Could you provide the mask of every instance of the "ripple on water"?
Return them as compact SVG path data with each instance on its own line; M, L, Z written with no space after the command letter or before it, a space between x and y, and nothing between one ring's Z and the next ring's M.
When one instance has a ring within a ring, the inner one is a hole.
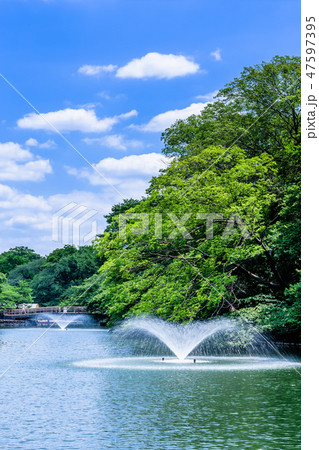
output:
M216 371L269 370L292 369L296 369L300 368L300 362L293 360L275 358L257 357L226 357L196 357L195 362L193 357L181 360L172 357L163 359L158 357L132 357L112 358L88 360L76 361L71 364L76 367L98 369L113 369L136 370L187 370Z

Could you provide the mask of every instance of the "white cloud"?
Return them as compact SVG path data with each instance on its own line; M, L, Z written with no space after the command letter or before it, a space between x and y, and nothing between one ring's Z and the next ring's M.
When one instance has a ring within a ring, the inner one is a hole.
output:
M73 238L77 239L78 235L72 236L73 229L71 225L69 231L64 230L59 242L52 239L53 218L62 208L71 203L86 207L82 209L97 211L97 215L92 219L98 221L98 233L104 232L105 224L105 220L103 215L110 211L113 204L121 200L111 191L104 191L97 193L85 191L73 191L67 194L58 194L47 197L31 195L5 185L0 184L0 219L2 231L0 238L0 247L2 252L10 247L17 245L27 245L39 252L43 254L51 251L58 246L62 246L66 243L74 244ZM81 225L81 237L83 237L92 230L92 223L88 221Z
M0 180L25 181L42 181L46 174L52 173L52 169L49 160L38 160L34 161L31 161L25 164L17 164L14 162L10 162L4 165L0 161L0 169L1 171L0 176Z
M121 114L117 116L114 116L118 119L127 119L138 115L137 111L136 110L132 110L126 113Z
M213 52L210 53L212 54L210 54L215 60L216 61L220 61L222 59L221 54L221 49L217 48L219 49L217 49Z
M187 119L190 115L198 115L204 108L208 104L200 102L201 103L193 103L189 106L185 108L172 110L159 114L154 117L146 124L132 127L148 132L161 132L172 125L177 120L183 120Z
M48 139L50 140L48 140L44 142L39 144L39 148L52 148L56 147L56 144L54 140Z
M95 111L91 109L87 110L82 108L81 109L77 109L65 108L67 109L45 113L40 115L33 113L26 115L17 121L17 126L24 129L45 130L53 130L52 126L61 131L67 131L96 132L103 132L108 131L121 119L126 119L131 117L137 115L137 111L133 110L127 113L102 119L97 118Z
M66 243L77 243L78 237L77 230L63 221L63 233L59 242L54 241L52 237L53 218L63 208L71 203L77 206L84 206L86 210L98 212L92 220L97 222L97 233L102 233L105 227L105 220L103 216L111 210L112 205L120 203L123 199L120 194L112 189L105 181L92 171L86 168L81 169L70 169L69 172L81 178L87 179L92 185L100 185L97 192L91 192L87 190L75 190L66 194L60 193L46 197L39 195L31 195L0 183L0 220L2 231L0 238L0 249L5 250L16 245L27 245L34 249L42 254L48 253L57 247L61 247ZM146 155L132 155L121 159L107 158L95 165L115 185L124 198L141 198L145 193L150 177L157 174L159 169L165 167L172 160L160 154L153 153ZM92 223L90 219L81 225L81 238L85 236L92 231ZM70 213L66 213L67 218L71 217ZM73 236L73 229L77 233Z
M29 147L48 148L54 148L56 145L55 141L54 141L50 139L42 143L40 143L34 138L29 138L25 143L25 145Z
M121 78L150 78L150 77L171 79L172 78L197 73L199 70L199 65L182 55L166 54L161 54L156 52L152 52L147 54L139 59L134 59L124 66L119 68L116 73L116 77Z
M159 153L148 153L150 154L132 155L118 159L109 157L102 160L93 166L106 178L101 177L98 173L92 171L86 168L80 169L68 169L68 173L88 180L93 185L106 185L106 180L122 192L122 187L123 183L134 183L130 185L133 193L135 180L143 183L144 189L147 185L149 178L158 174L159 170L166 168L172 159L165 156Z
M94 109L102 105L100 102L90 102L88 103L76 105L76 108L93 109Z
M58 247L62 247L65 243L78 244L78 238L82 239L93 230L92 221L97 222L97 233L101 234L105 228L105 214L111 211L112 206L122 201L122 197L108 186L103 186L97 193L84 190L75 190L65 194L57 194L46 197L30 195L5 185L0 185L0 220L2 232L0 236L0 252L16 245L27 245L44 255ZM63 227L57 241L52 238L54 216L60 213L62 209L71 204L75 204L76 214L83 207L84 214L92 210L97 213L90 219L82 223L80 227L80 237L78 229L67 220L73 217L73 212L66 214L66 221L63 220ZM134 178L124 178L121 187L121 192L124 198L140 198L145 192L147 185L146 181ZM82 243L88 244L88 240Z
M38 141L34 138L29 138L25 143L27 146L31 147L35 146L33 147L37 147L39 145Z
M106 173L110 173L119 175L123 176L127 174L131 175L153 175L157 173L161 168L165 168L170 159L164 156L160 153L150 153L148 154L134 155L126 156L122 158L118 159L112 158L106 158L100 161L96 166L99 170Z
M203 95L199 95L195 97L199 100L203 100L207 102L212 102L216 100L215 97L218 93L218 90L216 90L214 91Z
M33 156L31 152L28 150L23 149L19 144L10 141L5 143L0 143L0 163L4 163L8 161L26 161L32 159Z
M81 66L78 70L78 72L85 75L92 76L100 75L104 73L109 73L115 71L117 67L118 66L110 64L108 65L85 65Z
M12 142L8 142L4 143L0 143L0 180L23 181L42 181L46 174L52 173L52 169L49 160L37 158L28 150L23 149L19 144Z
M88 144L96 144L110 148L113 148L119 150L126 150L129 148L138 148L144 145L142 141L125 139L122 135L109 135L99 138L86 138L82 140Z
M47 203L43 196L34 196L29 194L25 194L17 190L6 185L0 184L0 206L3 216L5 208L7 211L16 210L20 210L21 208L26 211L35 209L42 212L47 211L51 209Z

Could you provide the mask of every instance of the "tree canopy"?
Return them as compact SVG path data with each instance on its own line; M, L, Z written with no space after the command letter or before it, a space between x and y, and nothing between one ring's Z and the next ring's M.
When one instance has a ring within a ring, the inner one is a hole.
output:
M240 76L220 90L214 102L206 107L199 116L193 116L183 121L178 121L163 133L164 153L175 158L171 165L158 176L151 180L147 197L128 210L122 203L123 211L128 212L125 236L119 232L120 214L114 214L104 236L96 243L100 256L106 259L100 271L105 274L104 282L89 300L91 307L103 311L110 324L130 314L148 313L179 321L207 318L219 313L240 314L257 322L256 315L261 318L265 329L271 329L279 335L295 333L298 328L300 265L300 58L276 56L271 62L245 68ZM206 213L215 216L210 230L212 237L207 238L207 218ZM139 231L145 214L149 222L143 234ZM117 211L121 213L121 205L117 205Z
M43 305L56 305L69 296L69 289L73 286L80 284L87 278L96 273L101 263L96 253L96 250L91 246L85 246L78 249L71 246L66 246L62 249L57 249L50 254L43 265L42 270L35 275L30 284L35 296L36 301Z
M15 259L13 264L12 265L13 269L8 272L8 275L1 273L0 309L14 307L21 303L38 302L41 306L52 305L57 305L69 298L72 291L72 287L79 285L86 279L90 277L97 272L102 263L93 246L83 246L78 249L70 245L66 245L64 248L56 249L46 257L29 258L29 262L24 263L26 258ZM0 258L12 260L7 256L15 255L17 251L10 251L0 254ZM28 249L27 256L34 255L33 250ZM17 252L22 253L19 249L26 249L19 246Z
M6 274L7 274L19 265L27 263L41 257L32 250L27 247L23 246L18 246L0 254L0 272Z
M240 147L252 156L265 152L272 155L284 177L300 178L300 127L301 123L300 96L301 83L300 76L300 57L276 56L269 62L264 62L258 65L244 68L240 76L229 83L219 91L212 103L208 104L198 116L191 116L185 120L178 120L162 134L162 140L164 144L163 153L170 156L184 156L202 149L211 145L221 145L227 148L235 142Z

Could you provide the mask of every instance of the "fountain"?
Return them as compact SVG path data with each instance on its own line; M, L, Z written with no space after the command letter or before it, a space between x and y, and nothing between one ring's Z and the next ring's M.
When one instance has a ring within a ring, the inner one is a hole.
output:
M67 327L73 322L74 322L79 319L80 315L67 314L63 313L59 314L44 313L46 314L41 314L41 318L43 318L48 319L50 323L51 322L55 323L61 330L66 331Z
M194 322L183 324L169 322L156 318L137 318L124 323L121 328L125 333L138 333L143 332L154 336L166 345L176 356L179 360L183 361L201 342L217 333L235 328L235 322L231 320L221 319L213 321L199 322Z
M161 319L149 317L142 317L128 320L116 327L111 332L106 331L110 345L107 357L100 359L76 361L72 365L79 367L114 370L174 370L207 371L261 370L294 369L298 371L301 361L280 354L271 342L261 336L253 327L236 320L220 318L208 321L182 324L169 322ZM167 350L171 351L173 355L167 356Z

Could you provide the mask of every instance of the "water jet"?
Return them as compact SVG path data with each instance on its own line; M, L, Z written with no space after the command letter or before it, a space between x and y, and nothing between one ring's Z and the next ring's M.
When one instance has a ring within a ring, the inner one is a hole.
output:
M205 340L221 332L235 328L235 322L228 319L219 319L211 321L199 322L194 322L183 324L168 322L161 319L145 317L128 320L120 328L121 332L128 335L132 334L139 338L147 339L153 337L165 344L178 359L182 361L200 344ZM194 363L197 361L194 358Z
M80 317L79 315L69 314L62 313L62 314L45 313L40 315L40 318L44 319L43 318L48 320L49 324L56 324L61 330L66 331L68 326L73 322L77 321Z

